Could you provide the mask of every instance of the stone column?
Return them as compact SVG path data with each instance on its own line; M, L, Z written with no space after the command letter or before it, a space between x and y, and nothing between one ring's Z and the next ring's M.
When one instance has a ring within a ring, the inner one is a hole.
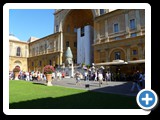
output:
M100 38L100 26L98 22L97 24L97 39L99 42Z
M101 57L100 54L101 50L99 49L96 50L97 54L97 59L98 57L97 62L100 62L101 59L99 58Z
M97 25L95 21L94 24L94 30L93 28L94 34L94 45L96 43L97 37Z
M130 36L129 23L128 17L128 13L125 13L125 20L126 32L127 33L126 38L129 38Z
M108 27L107 20L105 20L105 37L107 42L109 42L108 31Z
M60 51L63 52L63 32L61 32L60 41L59 39L60 45Z
M140 17L139 10L134 11L136 12L136 23L137 31L140 31L141 30L140 21Z
M56 58L56 64L60 65L59 64L59 55L57 55Z
M62 65L62 57L63 53L61 52L60 51L59 60L59 64Z
M8 49L10 49L9 54L10 56L14 55L12 54L13 48L12 47L12 43L10 43L10 48Z

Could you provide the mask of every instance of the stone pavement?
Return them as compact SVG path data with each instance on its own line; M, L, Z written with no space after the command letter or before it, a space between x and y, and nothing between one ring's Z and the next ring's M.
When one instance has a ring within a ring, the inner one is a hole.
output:
M132 82L129 82L125 81L127 82L113 81L109 81L108 80L107 85L105 81L103 83L100 88L99 83L98 81L91 81L87 82L83 80L80 81L82 82L78 85L76 85L76 79L74 78L64 78L60 80L56 80L56 79L52 81L53 86L62 86L70 88L82 89L87 90L99 92L110 93L115 94L119 94L131 96L136 96L138 92L136 87L134 92L131 92L130 90L132 86ZM46 84L46 81L34 81L36 80L32 81L35 83ZM85 87L86 84L89 84L89 87Z

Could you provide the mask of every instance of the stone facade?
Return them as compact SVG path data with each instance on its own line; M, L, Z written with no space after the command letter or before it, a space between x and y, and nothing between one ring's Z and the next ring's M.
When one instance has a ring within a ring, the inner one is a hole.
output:
M95 23L96 29L98 30L98 27L96 26L101 26L102 22L104 23L105 20L105 24L103 29L105 29L105 35L100 33L100 31L98 31L96 35L95 38L93 46L94 48L94 61L95 63L106 62L112 62L115 58L115 52L120 52L121 56L120 56L124 61L137 60L141 59L145 59L144 51L145 45L145 37L144 14L144 10L115 10L114 12L106 14L105 16L100 16L96 18ZM132 30L130 27L130 20L134 20L135 22L135 26ZM114 32L114 24L118 24L119 29L118 32Z
M27 42L14 41L10 41L10 70L12 70L15 64L14 64L17 59L19 59L20 63L24 64L25 70L34 71L38 70L42 71L44 66L48 64L54 65L62 65L62 63L65 63L65 52L68 46L71 48L73 55L73 61L76 65L77 61L77 29L88 25L92 26L94 31L93 38L93 44L91 45L93 50L93 62L98 63L111 62L116 59L121 59L127 62L128 61L145 59L145 9L105 9L101 10L97 9L57 9L54 14L54 33L52 34L36 40ZM17 46L21 46L22 52L21 56L15 56ZM118 56L120 58L115 58Z
M9 42L9 50L10 48L9 53L9 71L12 71L13 69L16 65L20 66L21 69L25 71L29 70L28 69L28 65L27 60L29 54L28 47L28 43L26 42L11 40Z

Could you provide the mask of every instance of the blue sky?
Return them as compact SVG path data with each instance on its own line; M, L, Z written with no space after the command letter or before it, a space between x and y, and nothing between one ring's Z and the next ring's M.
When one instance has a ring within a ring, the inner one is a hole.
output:
M22 41L27 41L31 36L39 38L41 38L53 33L54 31L54 9L10 9L9 14L9 33L13 34Z

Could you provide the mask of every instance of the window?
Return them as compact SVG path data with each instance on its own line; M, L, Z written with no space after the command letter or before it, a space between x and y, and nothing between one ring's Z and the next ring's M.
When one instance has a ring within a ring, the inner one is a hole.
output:
M136 28L135 23L135 19L131 19L130 22L130 29L135 29Z
M35 48L32 48L32 55L35 55Z
M45 44L45 51L47 48L47 44Z
M39 66L42 66L42 61L39 61Z
M32 68L34 66L34 62L32 62Z
M138 35L135 33L131 33L131 37L136 37Z
M37 56L39 51L38 48L38 47L37 47L36 52Z
M52 61L50 59L49 61L49 65L52 65Z
M115 25L114 23L114 32L119 32L119 27L117 22Z
M115 60L121 59L120 58L120 52L115 52Z
M100 15L101 15L105 13L104 9L100 9Z
M77 47L77 42L74 42L74 47L78 48Z
M66 42L66 47L69 47L69 41Z
M19 48L18 46L17 49L16 56L20 56L21 50L20 46Z
M56 32L58 32L58 25L56 25Z
M85 36L84 35L85 30L83 26L81 29L81 37Z
M132 55L137 55L138 54L137 50L133 50L132 53Z

